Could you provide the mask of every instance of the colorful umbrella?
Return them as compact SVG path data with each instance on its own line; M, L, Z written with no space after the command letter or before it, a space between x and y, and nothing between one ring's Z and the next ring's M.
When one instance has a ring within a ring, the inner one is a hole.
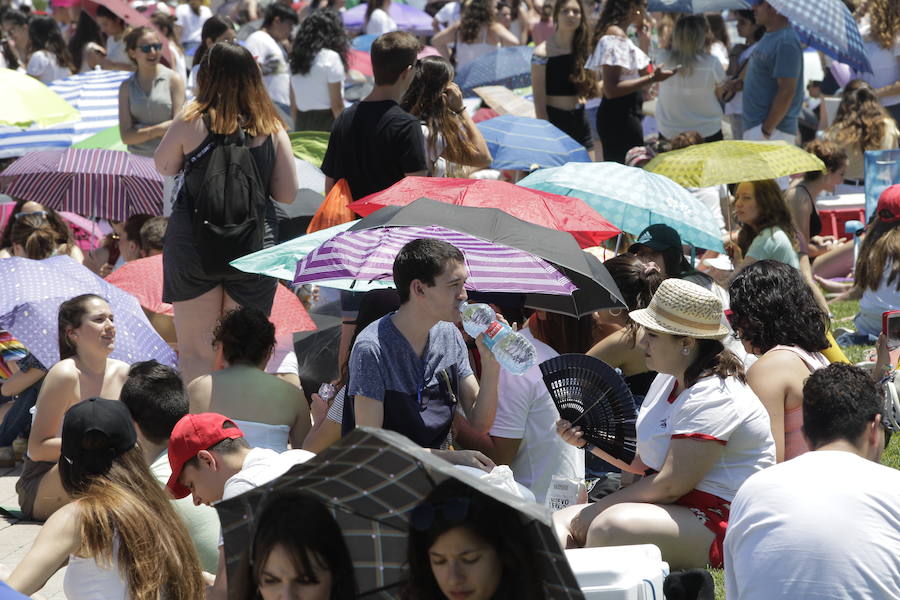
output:
M723 251L723 244L717 227L704 204L684 188L666 177L640 169L611 162L597 163L572 163L559 167L536 171L519 182L520 186L581 198L625 232L636 235L649 225L659 223L666 224L678 230L683 241L701 248Z
M107 276L106 281L136 297L142 307L148 311L172 317L174 314L172 305L163 301L162 297L163 279L163 259L162 254L127 262ZM276 335L291 334L296 331L310 331L316 327L303 305L293 293L282 285L277 286L270 319L276 328Z
M470 471L456 467L428 452L398 433L381 429L357 428L317 456L292 468L285 474L271 482L216 505L222 524L229 585L241 590L243 573L239 566L246 566L257 522L266 500L277 493L301 491L317 498L330 507L341 530L353 564L360 598L401 598L405 582L409 574L406 551L411 512L436 486L445 481L454 479L504 504L516 515L522 534L537 558L536 564L542 589L535 591L535 597L563 600L580 600L585 597L554 534L547 510L484 481Z
M133 214L144 213L157 215L162 214L163 179L156 169L152 159L118 151L91 149L71 149L34 152L16 161L0 174L0 183L8 195L27 200L33 200L57 210L66 210L85 216L123 221Z
M19 127L25 127L35 124L39 126L47 126L80 119L80 115L77 109L40 81L24 73L8 69L0 69L0 88L4 89L3 109L0 113L0 125Z
M68 148L74 143L113 126L118 126L118 92L122 81L131 76L132 72L122 71L91 71L53 82L49 87L80 112L80 119L66 123L47 127L35 126L24 130L17 128L0 128L0 158L21 156L29 152L43 150Z
M673 151L658 154L644 168L648 171L663 175L686 187L702 187L775 178L796 173L825 170L824 164L816 156L783 141L761 142L728 140L696 145Z
M338 234L353 226L358 221L352 221L295 238L266 249L245 256L229 263L234 267L244 272L260 274L288 281L294 281L297 263L309 254L309 252ZM344 290L363 291L380 288L393 287L392 283L383 281L359 281L352 279L336 279L320 282L322 286Z
M352 39L351 46L354 49L368 53L370 52L372 43L380 36L377 34L361 34Z
M150 18L150 14L155 11L142 12L138 10L125 0L83 0L83 9L89 12L92 17L96 15L97 10L99 6L103 6L122 19L130 28L147 27L151 29L157 33L159 40L163 46L162 54L169 64L173 64L172 57L170 52L167 38L155 25Z
M497 169L531 170L537 168L560 166L570 162L590 162L591 159L584 147L548 121L512 115L503 115L496 118L480 122L477 125L485 139L493 157L492 168Z
M59 305L64 301L84 293L95 293L109 302L115 317L117 331L115 349L111 356L130 364L140 361L154 359L169 366L176 363L175 353L159 336L149 323L136 298L104 280L80 264L66 256L57 256L40 261L18 258L0 259L0 281L5 282L0 288L0 326L18 338L42 364L50 366L59 361L57 329Z
M497 49L482 56L461 68L456 74L456 82L464 92L471 92L475 88L481 86L501 85L511 89L531 86L531 59L533 48L526 46L512 46Z
M355 223L347 232L390 227L423 227L436 226L463 233L500 246L517 249L549 262L578 287L572 294L527 294L523 299L524 306L578 317L603 308L624 306L620 292L608 272L595 257L582 250L570 233L555 230L518 219L498 209L450 205L423 197L405 206L388 206Z
M127 147L122 141L118 125L114 125L72 145L73 148L90 149L103 149L110 150L127 151Z
M409 242L421 238L437 239L451 243L462 251L469 273L466 289L485 292L534 293L569 295L578 288L573 283L548 262L523 251L483 240L474 236L436 225L408 227L387 227L340 233L313 250L298 264L294 284L314 283L331 279L388 280L392 278L393 262L402 247Z
M349 205L351 209L364 217L385 206L404 206L422 197L457 205L497 209L528 222L571 233L582 247L596 246L622 232L580 199L545 192L526 190L512 184L500 181L445 178L407 177L387 189L370 195Z
M348 69L357 71L363 75L370 77L374 76L371 58L369 53L351 48L348 52L347 57Z
M745 0L649 0L647 8L648 12L661 12L680 13L697 14L709 12L719 12L723 10L731 10L748 9L751 5L749 1Z
M406 31L416 35L433 35L432 17L425 12L412 6L392 2L388 10L389 15L396 23L399 30ZM343 12L342 16L346 29L353 31L363 30L367 4L360 4Z
M289 133L294 156L304 160L314 165L321 165L323 159L326 151L330 134L329 132L302 131Z
M822 52L839 62L847 64L860 72L872 72L872 68L865 53L862 38L852 14L842 0L770 0L769 4L780 14L787 18L803 43Z

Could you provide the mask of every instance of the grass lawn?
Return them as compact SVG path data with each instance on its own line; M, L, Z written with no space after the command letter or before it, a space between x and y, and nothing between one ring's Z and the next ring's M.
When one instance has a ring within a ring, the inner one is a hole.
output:
M834 316L834 327L842 327L853 328L852 319L858 309L858 301L848 301L833 304L832 309ZM900 470L900 435L894 436L882 457L882 464ZM845 354L853 364L865 360L865 354L874 346L852 346L844 349ZM724 573L723 569L710 569L716 584L716 600L725 600Z

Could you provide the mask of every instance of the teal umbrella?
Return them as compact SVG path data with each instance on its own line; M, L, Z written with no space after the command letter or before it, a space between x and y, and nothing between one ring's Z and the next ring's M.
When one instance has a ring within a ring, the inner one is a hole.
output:
M307 256L311 251L336 235L355 225L359 221L351 221L287 241L272 247L242 257L231 262L231 266L245 272L265 275L289 281L294 281L297 262ZM333 288L363 292L368 290L394 287L392 282L378 281L367 282L350 279L338 279L321 282L319 285Z
M684 242L702 248L720 251L724 250L719 230L704 204L684 188L667 177L614 162L584 163L572 162L562 166L538 170L521 180L519 186L569 196L574 196L584 200L613 224L629 234L637 235L648 225L660 223L676 228Z

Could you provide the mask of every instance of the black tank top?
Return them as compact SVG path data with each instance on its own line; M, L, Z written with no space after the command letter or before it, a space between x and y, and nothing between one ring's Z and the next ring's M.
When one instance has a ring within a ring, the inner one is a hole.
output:
M552 96L574 96L578 94L575 86L570 79L574 69L574 54L568 54L555 56L547 58L546 71L546 94Z

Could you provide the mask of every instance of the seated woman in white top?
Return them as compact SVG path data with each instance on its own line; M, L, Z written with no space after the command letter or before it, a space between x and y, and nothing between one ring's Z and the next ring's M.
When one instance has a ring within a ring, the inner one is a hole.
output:
M391 0L369 0L366 11L365 18L365 33L379 35L399 30L396 22L390 17L389 12Z
M159 598L178 598L184 600L203 600L205 593L199 560L193 543L162 487L151 473L137 444L136 432L128 408L117 400L91 398L67 410L63 423L59 470L62 486L74 500L55 512L45 523L31 548L7 581L12 588L26 594L33 594L42 588L50 577L68 562L63 584L65 595L69 600L147 600Z
M290 56L291 70L291 102L295 131L330 131L334 121L344 109L343 91L349 42L340 15L335 9L325 8L311 13L301 24L295 36Z
M685 131L698 131L706 142L722 140L721 124L723 113L719 100L726 77L725 72L718 59L706 52L705 45L708 32L706 19L701 15L687 15L679 18L672 34L670 49L661 53L660 63L677 71L674 76L660 84L656 108L656 118L662 135L670 139Z
M102 33L107 36L105 52L97 50L93 58L104 70L122 70L133 71L137 68L131 61L126 51L124 38L129 29L125 21L105 6L101 5L97 8L96 19Z
M302 448L303 441L311 427L309 405L301 389L263 371L275 345L275 327L261 311L255 308L243 307L226 314L220 321L215 331L213 342L221 351L227 367L210 375L204 375L191 382L188 387L191 413L216 412L226 414L238 423L251 446L268 448L281 452L286 450L289 442L294 449Z
M31 53L26 69L28 74L46 84L72 75L75 69L64 40L56 22L52 17L36 17L30 21L28 28Z
M647 308L629 312L633 321L642 327L639 343L647 357L647 367L659 373L650 388L637 417L637 454L629 464L587 444L579 427L561 419L556 428L567 442L586 449L627 472L646 475L643 479L592 504L572 506L554 513L555 528L564 547L595 547L651 543L657 545L673 569L723 565L723 545L731 502L744 480L775 462L775 447L766 410L745 381L742 363L719 341L730 332L723 322L722 304L714 294L695 284L674 278L663 281Z
M513 46L519 44L519 40L497 20L494 4L491 0L471 0L463 6L461 19L433 37L432 44L445 58L455 61L455 67L459 69L502 46ZM455 48L455 56L450 49L452 44Z

